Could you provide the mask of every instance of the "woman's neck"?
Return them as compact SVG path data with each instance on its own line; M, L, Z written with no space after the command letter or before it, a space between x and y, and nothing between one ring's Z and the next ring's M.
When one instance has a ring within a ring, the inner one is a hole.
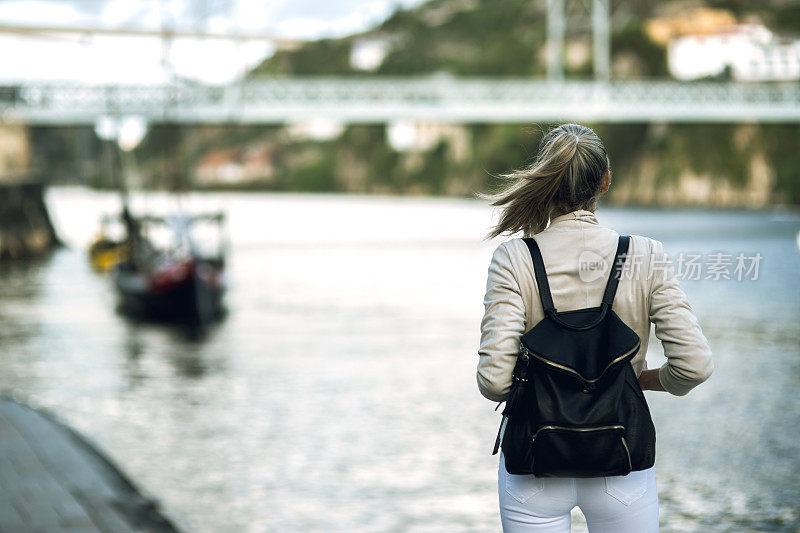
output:
M596 202L589 206L567 207L558 207L553 209L550 217L551 219L579 210L585 210L594 213L596 208Z

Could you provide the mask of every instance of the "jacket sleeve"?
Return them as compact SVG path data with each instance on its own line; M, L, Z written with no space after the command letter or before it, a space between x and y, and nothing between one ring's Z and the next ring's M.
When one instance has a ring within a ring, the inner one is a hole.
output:
M521 336L524 332L525 324L525 308L506 245L504 242L495 250L489 267L486 291L484 302L485 311L481 324L481 335L477 373L478 388L485 397L493 401L503 401L509 393L512 383L512 377Z
M674 268L661 243L657 241L652 241L651 257L650 302L649 307L650 321L654 324L656 337L661 341L667 361L660 367L658 375L662 385L667 392L680 396L687 394L690 390L707 379L713 371L714 366L710 347L690 306L686 296L675 276Z

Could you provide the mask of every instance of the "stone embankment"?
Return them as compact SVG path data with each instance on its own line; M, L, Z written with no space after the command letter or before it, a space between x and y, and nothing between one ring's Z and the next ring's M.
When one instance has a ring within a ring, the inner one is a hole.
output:
M137 488L111 461L76 432L42 412L7 398L0 398L0 532L17 533L41 531L56 533L178 533L176 526L160 512L156 501L142 494Z

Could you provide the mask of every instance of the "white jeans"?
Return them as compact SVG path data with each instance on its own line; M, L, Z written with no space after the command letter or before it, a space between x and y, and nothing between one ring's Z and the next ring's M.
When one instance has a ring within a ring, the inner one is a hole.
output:
M562 533L571 531L571 510L577 505L585 516L590 533L650 533L658 531L658 500L655 476L655 467L642 471L635 471L625 476L616 476L601 478L541 478L530 475L512 475L507 473L503 456L501 454L498 479L500 514L504 533L558 532Z

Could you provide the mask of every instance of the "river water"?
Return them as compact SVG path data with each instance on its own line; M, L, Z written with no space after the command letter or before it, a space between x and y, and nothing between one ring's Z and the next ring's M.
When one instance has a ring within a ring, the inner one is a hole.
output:
M60 236L70 245L44 261L0 265L0 391L48 409L95 441L188 531L366 531L483 532L500 530L496 499L496 458L489 455L500 416L477 391L474 375L487 265L497 241L481 242L493 214L485 204L472 200L283 194L192 194L182 201L189 210L226 209L231 233L229 316L201 337L162 326L134 323L115 313L109 278L90 271L84 251L92 237L100 214L119 208L115 195L78 188L53 188L46 198ZM647 393L658 431L657 473L663 531L796 531L800 529L800 272L797 213L670 211L600 208L599 221L618 230L658 237L672 254L700 254L708 270L714 253L760 255L758 278L719 279L684 280L684 286L714 351L717 370L710 380L684 397ZM159 193L136 197L133 207L158 212L169 208L173 200ZM652 342L648 360L652 368L664 361L658 342ZM575 531L586 531L575 510Z

